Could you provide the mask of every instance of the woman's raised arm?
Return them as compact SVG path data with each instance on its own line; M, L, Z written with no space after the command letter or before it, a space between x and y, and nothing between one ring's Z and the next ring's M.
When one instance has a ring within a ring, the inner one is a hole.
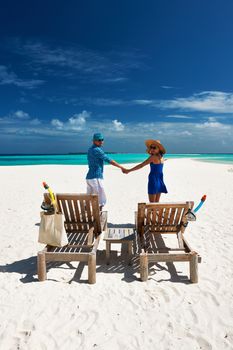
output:
M138 170L149 164L151 161L152 156L151 158L151 156L143 162L130 169L126 169L122 171L127 174L127 173Z

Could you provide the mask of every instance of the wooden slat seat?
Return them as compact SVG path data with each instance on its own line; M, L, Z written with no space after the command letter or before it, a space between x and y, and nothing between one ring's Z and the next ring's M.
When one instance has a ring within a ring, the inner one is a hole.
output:
M38 253L38 278L41 282L46 279L46 262L51 261L82 261L88 263L88 281L92 284L96 282L96 253L100 238L101 232L107 228L107 212L100 212L99 208L98 195L76 194L57 194L56 197L58 211L63 213L65 218L64 226L67 233L68 241L68 245L61 247L46 246L42 251ZM50 200L47 192L44 197L47 204Z
M165 262L188 261L190 265L190 278L193 283L198 283L198 262L201 262L201 257L196 252L192 250L190 246L185 239L183 235L185 231L187 224L186 214L189 208L192 209L194 204L193 202L187 202L183 203L138 203L138 211L136 215L136 225L141 247L140 262L140 273L142 282L148 280L148 262ZM176 245L172 247L166 245L164 238L169 236L174 234L176 238Z

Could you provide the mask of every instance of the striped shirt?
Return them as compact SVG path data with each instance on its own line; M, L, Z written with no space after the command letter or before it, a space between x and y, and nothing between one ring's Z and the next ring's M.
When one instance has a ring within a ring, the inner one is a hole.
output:
M110 164L111 160L111 159L107 157L107 156L102 149L94 144L89 148L87 156L89 169L85 179L94 179L96 178L103 179L103 173L104 161Z

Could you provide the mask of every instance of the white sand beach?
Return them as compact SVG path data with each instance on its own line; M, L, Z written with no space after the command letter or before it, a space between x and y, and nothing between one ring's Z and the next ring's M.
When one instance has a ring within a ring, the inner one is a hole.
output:
M83 349L118 350L155 349L168 350L173 349L186 350L233 349L233 256L232 252L233 230L233 165L208 163L187 159L172 159L165 162L164 177L169 193L161 197L161 202L193 200L197 204L204 193L208 196L206 202L197 215L197 222L189 223L185 236L190 244L202 257L202 262L199 266L199 284L190 284L189 279L188 263L176 263L172 266L161 263L150 267L150 276L148 282L141 282L139 278L138 261L136 257L131 267L125 264L119 252L113 251L111 265L105 265L105 241L100 242L97 258L97 283L91 286L87 282L87 267L77 263L53 265L48 271L48 281L38 282L36 270L36 253L44 247L37 243L39 216L43 192L42 181L46 181L55 192L86 192L85 177L87 166L29 166L1 167L1 199L0 206L1 228L0 261L0 350L51 350L60 349L64 350ZM134 223L134 214L138 202L147 202L147 180L148 168L125 175L118 169L111 166L105 166L105 187L108 199L107 207L109 223L118 224Z

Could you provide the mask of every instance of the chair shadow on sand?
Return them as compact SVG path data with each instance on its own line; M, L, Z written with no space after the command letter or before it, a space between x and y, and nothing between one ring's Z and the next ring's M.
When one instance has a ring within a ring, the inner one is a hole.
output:
M0 273L17 273L21 275L26 275L22 277L21 276L20 280L22 283L26 283L33 282L37 281L37 277L35 277L36 273L37 263L37 256L33 256L28 258L13 262L13 263L8 264L4 265L0 265Z
M118 255L117 251L113 249L111 252L111 258L109 266L106 263L106 254L105 250L97 251L97 266L96 270L97 274L97 283L98 281L98 272L109 274L112 273L119 273L124 274L122 281L129 283L136 281L140 281L140 278L134 274L139 274L140 268L139 259L140 249L140 245L137 236L133 242L133 256L131 261L131 265L128 265L127 252L126 245L122 244L121 249L120 255ZM149 280L154 280L157 282L163 282L167 281L179 283L189 284L191 283L187 275L180 275L181 272L176 270L175 264L168 262L164 266L158 263L152 263L150 269L150 273ZM73 281L79 282L88 282L80 279L85 265L84 263L80 263L70 283ZM135 228L135 225L130 223L124 224L116 224L108 223L108 228ZM170 275L170 277L166 279L155 279L154 276L165 269ZM161 236L158 236L157 240L160 245L163 244Z
M98 282L98 272L107 274L116 273L123 274L122 281L129 283L136 281L140 281L140 278L135 275L139 273L140 268L139 263L140 246L137 237L133 242L133 254L130 266L128 263L126 245L122 244L120 255L118 255L116 250L111 250L111 258L109 266L106 263L106 257L105 250L98 250L96 260L97 284ZM16 273L23 275L19 280L24 283L38 282L37 271L37 255L5 265L0 265L0 273ZM158 283L159 282L168 281L172 282L190 284L188 277L189 276L177 274L181 271L177 271L173 263L169 262L164 266L158 263L154 263L150 268L149 280L154 280ZM49 262L47 265L47 272L52 268L72 269L76 270L73 276L67 283L77 282L80 283L88 283L87 279L83 279L82 275L85 263L80 261L77 267L73 266L72 263L54 262ZM113 228L134 228L135 226L129 223L125 224L117 224L108 223L108 227ZM170 275L170 277L166 279L155 279L155 277L161 270L166 270ZM49 281L59 282L60 280L48 278ZM161 244L159 236L160 243Z
M33 256L28 258L17 261L4 265L0 265L0 273L17 273L21 275L23 275L20 279L21 282L24 283L38 282L37 271L37 256ZM56 263L50 263L46 266L48 266L48 270L51 268L61 267L59 266L63 264L62 263L58 263L54 262Z

